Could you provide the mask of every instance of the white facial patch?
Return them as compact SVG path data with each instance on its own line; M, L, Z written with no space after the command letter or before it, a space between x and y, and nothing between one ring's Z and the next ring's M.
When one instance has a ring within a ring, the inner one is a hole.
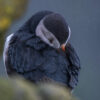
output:
M71 30L69 26L68 25L69 33L68 37L65 43L63 44L66 45L67 44L70 38L71 34Z
M13 32L12 34L8 36L5 42L5 44L3 54L3 58L4 64L5 66L5 62L7 57L7 52L9 45L9 43L13 35Z
M60 48L60 44L56 37L52 34L54 33L52 33L48 30L46 28L43 23L43 20L41 20L36 29L36 36L40 37L42 40L50 46L54 48Z

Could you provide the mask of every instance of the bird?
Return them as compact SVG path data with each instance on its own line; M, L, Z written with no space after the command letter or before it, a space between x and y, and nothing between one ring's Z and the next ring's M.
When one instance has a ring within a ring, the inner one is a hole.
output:
M61 14L51 11L45 10L47 11L40 11L36 13L27 21L15 32L11 34L6 38L3 55L4 65L5 65L8 76L11 77L17 74L34 83L43 82L41 81L46 82L52 81L57 82L63 84L67 87L72 90L73 89L77 86L80 69L81 69L80 60L75 50L69 41L71 34L71 30L68 24L65 19Z

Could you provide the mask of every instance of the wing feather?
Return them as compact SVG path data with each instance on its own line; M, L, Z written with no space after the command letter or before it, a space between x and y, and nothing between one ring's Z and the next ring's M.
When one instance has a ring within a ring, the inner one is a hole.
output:
M76 52L72 46L70 45L72 44L67 44L66 47L66 55L68 59L69 63L68 69L69 79L69 87L73 88L77 85L78 81L78 76L81 68L80 64L80 60Z
M35 46L34 39L31 39L32 37L29 36L30 39L27 38L23 39L23 40L18 38L18 36L17 38L15 34L11 39L10 39L8 48L5 50L7 50L6 57L7 55L5 65L8 70L10 69L11 71L15 70L15 72L19 73L23 73L34 70L39 66L41 66L44 61L44 59L42 57L35 48ZM33 42L33 46L32 44ZM5 57L4 58L5 60ZM12 69L14 70L11 70Z

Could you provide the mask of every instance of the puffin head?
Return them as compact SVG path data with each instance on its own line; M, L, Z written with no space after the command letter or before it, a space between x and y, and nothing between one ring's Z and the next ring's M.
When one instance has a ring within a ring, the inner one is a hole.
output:
M57 13L52 13L46 16L42 19L40 21L38 25L37 26L35 32L36 30L36 35L39 37L46 43L50 46L57 49L62 48L63 51L65 51L65 47L70 37L71 33L70 28L63 17L59 14Z

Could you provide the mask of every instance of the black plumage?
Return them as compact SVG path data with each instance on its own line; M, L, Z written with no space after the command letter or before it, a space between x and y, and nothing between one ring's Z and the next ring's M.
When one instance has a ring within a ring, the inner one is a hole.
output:
M69 33L68 35L69 32L68 25L65 21L63 17L59 14L53 14L46 16L46 17L44 21L44 24L48 30L50 30L56 37L60 42L61 44L65 42L65 41L68 37ZM66 35L66 33L67 33L67 34Z
M72 89L77 85L78 81L78 76L80 69L80 61L73 47L68 43L66 46L66 51L64 52L60 49L55 49L44 42L38 37L36 36L35 31L36 28L41 19L42 19L46 16L51 14L54 12L47 11L43 11L36 14L29 19L18 31L14 33L10 40L9 45L6 51L6 54L5 65L7 69L7 72L9 76L16 74L16 73L26 78L27 79L36 83L45 78L47 78L55 81L61 83L65 84L67 86Z

